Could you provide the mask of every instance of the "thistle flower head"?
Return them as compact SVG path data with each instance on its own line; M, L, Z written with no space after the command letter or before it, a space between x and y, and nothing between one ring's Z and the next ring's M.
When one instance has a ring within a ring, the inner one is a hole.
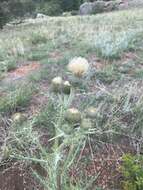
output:
M74 58L69 62L68 66L68 70L74 74L76 76L81 77L86 74L89 68L89 64L87 60L84 58L80 57L76 57Z

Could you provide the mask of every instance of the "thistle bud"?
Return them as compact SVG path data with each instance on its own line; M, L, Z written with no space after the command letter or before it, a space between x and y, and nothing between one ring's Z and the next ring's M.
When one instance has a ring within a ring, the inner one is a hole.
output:
M86 112L86 116L89 118L94 119L96 116L96 108L92 107L91 107L87 109Z
M15 113L12 117L13 122L16 123L21 123L25 121L26 120L26 116L24 114L20 113Z
M70 123L80 123L81 121L81 113L77 110L79 109L73 108L71 108L67 110L65 114L65 119Z
M53 92L56 92L57 93L62 91L62 84L63 82L61 77L55 77L54 79L53 77L52 84L51 83Z
M70 81L65 81L63 84L63 92L66 94L70 94L71 90L71 86L72 87L70 83L68 82Z

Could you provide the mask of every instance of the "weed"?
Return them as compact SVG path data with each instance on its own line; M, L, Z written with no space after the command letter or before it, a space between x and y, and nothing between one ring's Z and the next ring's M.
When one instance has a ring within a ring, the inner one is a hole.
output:
M30 42L34 45L36 45L42 43L46 43L47 42L47 38L41 33L37 33L35 32L34 34L34 31L31 35Z
M12 58L6 61L8 62L6 63L7 67L7 71L10 71L16 69L17 65L16 60L14 57L12 60Z
M122 161L123 161L121 169L122 173L124 177L123 184L123 189L126 190L142 190L143 188L143 159L142 155L132 156L134 155L127 154L123 156Z
M134 75L133 73L133 77L135 77L137 79L141 79L142 81L143 77L143 70L141 68L140 70L136 70L135 73Z
M118 72L116 66L112 65L110 65L106 66L103 70L99 71L96 71L95 73L95 77L102 82L105 83L109 84L113 82L114 81L116 81L120 79L121 77L120 73Z
M35 176L37 177L45 188L53 190L61 189L65 189L69 188L73 186L71 181L70 181L68 172L76 157L80 150L82 144L85 140L87 131L80 128L75 128L71 124L65 123L64 116L65 112L70 105L72 100L72 94L68 97L59 96L57 100L53 99L53 103L48 104L47 111L42 112L35 120L34 125L41 127L48 127L48 129L53 131L53 137L50 138L48 142L53 141L51 149L50 148L50 152L47 147L43 147L39 139L40 134L36 136L32 128L33 122L25 125L21 129L21 126L15 126L12 132L14 136L14 141L13 150L11 156L13 158L22 159L31 162L35 162L40 164L42 168L46 170L48 177L49 178L40 176L37 172L33 171ZM83 189L83 185L77 182L77 187L81 187L78 189ZM39 150L36 152L33 150ZM84 189L88 189L85 186ZM86 185L87 187L90 184Z
M45 51L37 50L35 51L31 51L31 52L27 57L28 60L33 61L37 61L47 58L47 53Z
M30 84L26 85L28 84L23 84L19 86L14 87L16 88L16 89L12 91L11 91L5 96L1 97L0 102L0 112L3 113L12 113L10 112L15 111L19 109L20 109L20 107L26 106L30 100L34 91L33 85Z

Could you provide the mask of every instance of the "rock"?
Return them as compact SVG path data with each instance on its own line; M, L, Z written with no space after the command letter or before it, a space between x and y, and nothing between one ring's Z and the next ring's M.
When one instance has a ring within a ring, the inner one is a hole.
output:
M119 10L125 10L127 9L138 8L136 7L141 8L143 7L143 0L128 0L124 1L122 0L122 3L119 4Z
M80 7L79 11L80 15L85 15L92 14L93 8L93 3L89 2L84 2L86 3L83 3Z
M94 14L98 13L103 12L106 6L106 2L98 0L99 1L91 2L86 2L81 5L80 8L79 13L80 11L80 15L82 15Z
M105 6L104 11L107 12L115 10L118 10L119 8L119 4L122 2L120 1L109 1L105 3Z
M71 12L64 12L63 11L62 16L66 16L65 17L71 16Z
M99 13L111 11L116 10L118 10L119 4L122 2L119 0L115 2L116 1L109 1L97 0L99 1L91 2L86 2L81 5L79 11L80 15L96 14Z
M93 14L95 14L104 12L106 6L106 2L102 1L98 1L100 0L93 2L92 11Z
M72 16L78 15L80 13L76 10L72 10L71 13Z
M44 14L41 13L37 13L37 14L36 18L40 18L41 19L49 17L48 16Z

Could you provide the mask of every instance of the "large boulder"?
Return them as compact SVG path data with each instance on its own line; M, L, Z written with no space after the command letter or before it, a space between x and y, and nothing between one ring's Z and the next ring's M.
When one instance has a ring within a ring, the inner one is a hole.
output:
M119 2L121 1L117 0L119 1L111 1L97 0L99 1L90 2L86 2L81 5L79 11L80 15L96 14L99 13L106 12L114 10L118 10L118 7L120 3Z
M84 3L80 6L79 11L80 15L85 15L92 14L93 10L93 3L89 2L86 2Z
M127 1L123 0L122 1L122 3L120 3L119 8L119 10L129 9L136 8L142 8L143 6L143 0L125 0Z
M99 1L101 0L93 2L92 11L92 13L97 14L95 13L100 13L104 12L104 10L106 6L106 2L104 1Z
M119 10L119 5L123 2L121 0L118 0L114 1L109 1L105 3L104 11L107 12L117 10Z

